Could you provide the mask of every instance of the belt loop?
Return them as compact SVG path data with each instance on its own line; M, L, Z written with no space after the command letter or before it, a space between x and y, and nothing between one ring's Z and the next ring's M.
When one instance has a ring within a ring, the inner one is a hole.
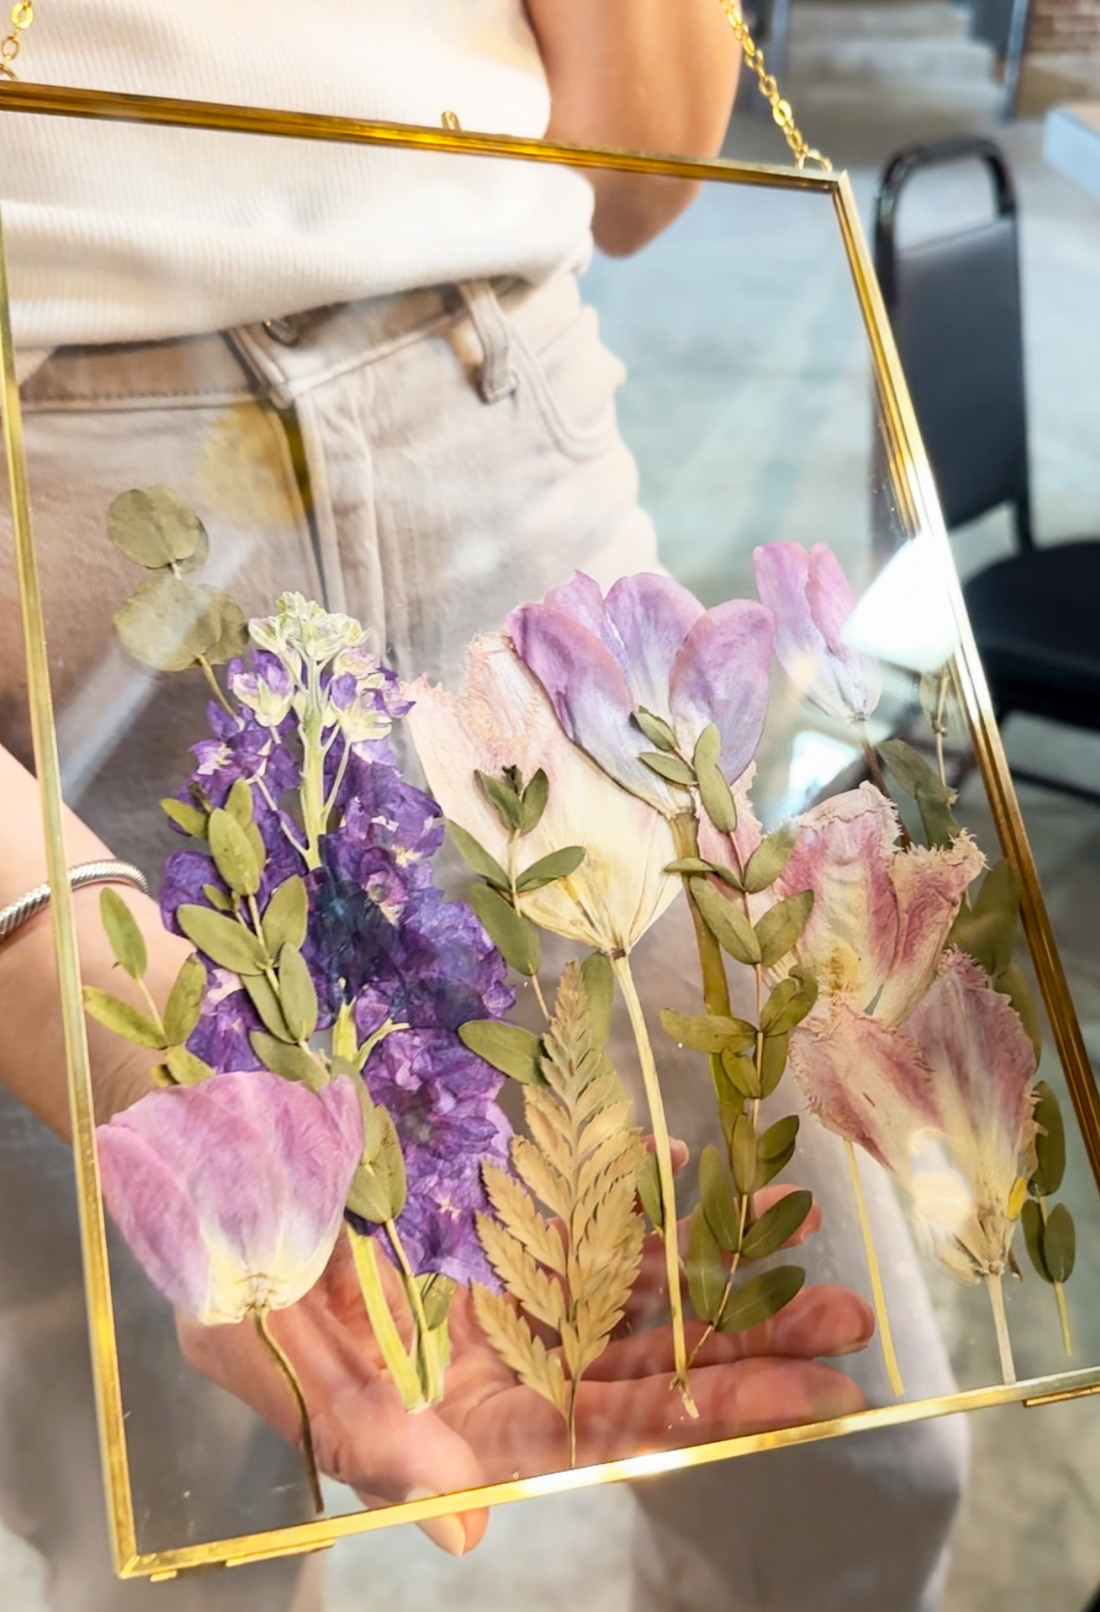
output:
M459 283L457 288L476 331L483 357L478 376L478 391L483 401L489 405L498 402L515 393L518 382L510 361L510 332L494 288L488 280L473 280Z

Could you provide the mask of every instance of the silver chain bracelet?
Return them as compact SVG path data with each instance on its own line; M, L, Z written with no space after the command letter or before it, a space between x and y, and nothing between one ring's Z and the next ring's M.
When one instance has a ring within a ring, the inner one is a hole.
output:
M144 874L137 867L127 862L105 859L79 864L68 872L72 890L88 884L115 882L131 885L146 894L147 884ZM14 902L0 910L0 942L5 939L49 905L51 898L51 887L47 882L28 892Z

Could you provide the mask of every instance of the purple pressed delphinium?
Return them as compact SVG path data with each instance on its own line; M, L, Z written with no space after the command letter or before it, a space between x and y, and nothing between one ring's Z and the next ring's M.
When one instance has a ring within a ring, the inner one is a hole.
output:
M318 1031L331 1028L342 1005L351 1004L360 1041L379 1035L363 1071L372 1099L393 1116L404 1155L410 1191L398 1227L418 1272L494 1282L477 1240L474 1216L487 1208L479 1167L484 1157L506 1167L509 1126L496 1101L503 1077L463 1045L456 1031L468 1019L503 1016L513 1004L504 964L469 908L447 902L433 881L431 860L443 841L443 821L434 800L402 779L388 736L393 721L409 709L396 679L363 645L357 626L287 595L278 616L252 625L251 663L233 663L227 681L237 716L210 705L211 737L194 747L196 766L179 801L209 808L224 806L238 779L250 784L252 816L267 855L257 901L261 912L275 889L294 874L304 879L309 899L308 929L301 949L318 993ZM189 1048L218 1072L260 1068L249 1036L263 1025L235 975L208 963L209 985ZM207 891L229 896L209 855L192 841L168 857L160 899L165 922L177 932L180 905L216 906Z

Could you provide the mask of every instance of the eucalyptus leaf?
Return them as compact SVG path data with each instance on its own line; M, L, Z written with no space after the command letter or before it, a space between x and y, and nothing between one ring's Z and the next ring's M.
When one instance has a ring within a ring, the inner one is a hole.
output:
M165 798L160 801L161 808L172 822L186 833L197 839L205 840L207 831L207 814L196 805L171 798Z
M764 966L773 966L794 947L804 930L813 906L815 892L807 890L780 900L763 915L754 928L760 951L760 960Z
M719 1330L725 1334L739 1333L761 1324L776 1315L796 1297L805 1283L805 1271L799 1266L783 1265L752 1278L735 1292L725 1307Z
M142 584L114 615L114 622L122 642L131 655L142 664L163 672L181 671L192 665L200 655L204 656L217 641L221 631L220 616L213 590L191 583L164 571Z
M752 966L761 961L761 948L755 932L748 918L706 880L693 877L690 881L691 896L704 921L723 949L741 963Z
M794 1156L800 1117L792 1114L777 1121L760 1136L757 1143L757 1188L766 1185L786 1167Z
M749 893L757 893L769 888L784 871L794 850L799 829L795 823L788 823L781 826L766 837L751 855L745 869L744 886Z
M242 829L246 829L254 821L254 803L251 785L246 778L237 778L231 787L224 803L224 808Z
M1064 1204L1059 1203L1051 1209L1043 1232L1043 1257L1052 1281L1063 1283L1068 1281L1074 1269L1076 1249L1075 1228L1071 1214Z
M541 948L537 930L528 918L514 909L498 892L486 885L474 884L465 892L465 899L508 964L521 974L530 977L537 973L541 960Z
M1059 1190L1065 1173L1066 1156L1064 1124L1056 1095L1047 1082L1039 1080L1034 1087L1037 1099L1033 1115L1039 1128L1035 1141L1037 1164L1029 1183L1032 1192L1037 1196L1050 1197Z
M756 1040L756 1028L745 1020L714 1014L686 1015L663 1008L660 1015L662 1025L667 1033L676 1043L704 1053L715 1054L725 1051L742 1052L753 1046Z
M659 751L641 751L638 759L660 777L675 785L690 787L695 783L695 775L691 767L678 756Z
M808 992L802 979L794 975L790 975L775 986L766 1001L761 1013L761 1027L765 1036L785 1035L804 1019L814 1004L817 994Z
M702 806L713 826L721 833L732 834L737 826L736 806L732 791L720 767L721 737L715 724L709 724L700 735L693 754L693 763Z
M730 1152L733 1175L738 1191L743 1194L749 1194L756 1190L758 1183L757 1178L758 1140L751 1116L743 1113L735 1124Z
M215 1075L213 1068L183 1046L173 1046L166 1051L165 1064L174 1082L184 1086L194 1086Z
M249 1040L254 1052L266 1069L284 1078L302 1083L317 1091L325 1084L326 1072L316 1057L298 1045L286 1043L262 1031L251 1031Z
M1020 1218L1029 1257L1036 1272L1047 1282L1052 1282L1052 1278L1046 1266L1043 1250L1043 1222L1042 1213L1039 1203L1029 1198L1023 1205Z
M587 997L590 1028L594 1044L601 1048L606 1042L610 1029L614 997L614 976L610 961L604 953L593 951L581 963L581 974Z
M353 1177L345 1206L353 1213L372 1224L382 1224L390 1218L391 1194L388 1183L371 1165L361 1163Z
M308 898L304 880L298 875L291 875L274 889L268 901L262 917L261 926L265 943L270 954L275 957L284 945L301 947L305 941L308 923Z
M180 496L168 487L157 486L146 489L135 489L122 493L113 500L107 511L107 536L116 548L137 564L155 570L175 565L181 570L195 570L205 563L209 550L208 536L198 516Z
M184 1045L199 1023L207 979L206 969L197 955L192 953L184 962L171 989L164 1010L165 1034L172 1045Z
M218 617L218 634L204 656L212 666L223 665L242 655L249 646L250 637L247 618L244 612L232 598L223 592L215 590L212 601Z
M784 1170L794 1157L796 1149L796 1145L793 1141L783 1152L766 1161L762 1161L758 1164L757 1181L757 1190L767 1185Z
M230 890L241 897L253 896L258 892L262 870L245 830L227 810L216 808L210 815L208 828L210 849L217 871Z
M528 834L537 826L542 817L548 801L549 787L547 773L540 767L534 774L522 793L519 829L522 834Z
M427 1327L431 1331L436 1330L446 1322L458 1285L454 1279L441 1274L431 1273L417 1277L417 1281L421 1291L421 1301Z
M676 860L665 867L663 871L668 874L679 874L683 876L717 876L730 887L740 892L743 888L741 880L733 869L708 862L700 857L684 857Z
M520 830L522 823L522 803L514 787L481 771L475 771L475 777L487 801L495 811L503 827L509 832Z
M150 1018L129 1004L96 987L84 986L83 991L84 1006L88 1015L109 1029L138 1045L162 1051L168 1046L167 1039Z
M741 1251L744 1259L761 1259L773 1254L790 1241L804 1223L813 1205L813 1193L804 1189L798 1189L785 1195L767 1209L746 1232Z
M588 853L583 846L565 847L540 859L524 870L517 878L517 889L519 893L528 893L560 879L568 877L578 869Z
M721 1053L721 1065L723 1072L741 1097L759 1099L762 1095L759 1071L752 1055L727 1049Z
M379 1108L381 1139L372 1159L373 1168L385 1185L389 1196L390 1213L388 1218L395 1220L399 1217L404 1207L407 1194L407 1180L404 1162L394 1122L387 1110Z
M637 1194L643 1208L655 1230L662 1233L664 1226L664 1211L657 1160L653 1153L647 1153L638 1172L636 1186Z
M964 905L955 918L948 936L949 944L956 946L974 959L987 975L994 976L997 972L997 954L1003 947L1003 939L999 934L1002 924L1001 918L994 912L981 913Z
M728 1170L716 1148L710 1144L702 1149L699 1160L699 1191L700 1203L711 1230L720 1246L730 1253L737 1251L740 1235L739 1218L736 1210L734 1186Z
M297 1040L290 1032L277 992L264 974L241 976L241 983L266 1029L278 1040L291 1045Z
M727 1274L720 1246L700 1204L695 1207L690 1220L685 1270L690 1298L696 1314L701 1320L710 1323L717 1323L727 1280Z
M1021 967L1013 962L1000 975L995 983L998 991L1007 994L1033 1047L1037 1064L1041 1061L1043 1052L1041 1023L1034 995Z
M541 1069L542 1044L539 1037L523 1027L490 1019L473 1019L458 1027L458 1034L464 1044L494 1068L523 1084L536 1085L546 1084Z
M933 848L948 848L958 837L962 829L950 808L954 795L951 791L946 795L937 780L937 788L922 788L917 792L916 801L921 818L926 843Z
M674 752L677 747L676 736L669 724L664 719L642 707L638 707L634 713L634 720L644 736L660 750L664 752Z
M508 891L511 887L508 874L498 861L480 845L476 838L458 823L448 819L446 823L448 835L455 847L473 872L501 890Z
M285 943L279 954L277 970L280 1002L289 1032L296 1042L306 1041L316 1031L318 1016L318 1002L315 986L300 949Z
M145 976L148 960L146 945L140 928L127 904L115 889L108 885L100 890L100 908L101 920L113 953L118 964L132 979L139 980Z
M234 912L234 904L232 898L221 888L212 884L207 884L202 887L202 892L206 899L217 911L228 914Z
M915 799L920 788L944 789L943 785L927 760L913 747L901 739L894 738L884 742L878 747L880 755L902 791Z
M789 1039L786 1033L779 1035L772 1035L765 1038L761 1061L760 1084L760 1096L765 1098L771 1095L781 1082L787 1065Z
M261 943L240 922L199 905L183 904L176 911L177 922L187 938L215 964L241 976L262 973L266 961Z

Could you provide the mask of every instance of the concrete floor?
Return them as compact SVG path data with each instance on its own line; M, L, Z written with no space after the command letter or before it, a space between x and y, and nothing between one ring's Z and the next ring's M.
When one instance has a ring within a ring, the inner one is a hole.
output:
M628 362L631 377L620 402L623 428L641 463L644 500L656 519L667 562L705 596L720 598L747 586L746 557L753 543L784 536L810 542L824 538L854 558L868 541L866 469L871 425L866 359L834 225L818 199L714 188L674 230L636 261L594 265L587 284L608 341ZM972 1418L974 1460L942 1612L1080 1612L1100 1575L1100 1400L1028 1413L1016 1406ZM465 1562L446 1560L410 1528L343 1543L328 1558L329 1612L387 1607L392 1612L514 1612L627 1612L633 1502L627 1489L615 1487L499 1510L484 1546ZM1034 489L1039 533L1050 540L1100 530L1096 392L1100 363L1100 205L1043 167L1037 120L994 131L1011 155L1021 193ZM909 139L994 127L995 94L984 58L961 41L949 8L930 1L918 7L862 7L795 7L791 95L808 137L850 170L865 218L884 156ZM1100 978L1092 921L1100 899L1100 810L1033 789L1022 800L1067 968L1091 1049L1100 1056ZM1023 724L1007 735L1017 760L1100 781L1100 744ZM44 1612L41 1566L31 1550L0 1534L0 1607L11 1612ZM982 208L981 192L962 178L914 192L907 229L922 231ZM1100 1275L1090 1254L1074 1292L1081 1356L1100 1361ZM729 155L781 162L782 146L773 126L741 113L730 130ZM994 520L958 542L959 563L968 570L1008 540L1004 523ZM1075 1209L1082 1234L1100 1234L1100 1210L1078 1159ZM960 815L983 834L981 791L970 787ZM948 1328L954 1315L951 1295L942 1299Z

